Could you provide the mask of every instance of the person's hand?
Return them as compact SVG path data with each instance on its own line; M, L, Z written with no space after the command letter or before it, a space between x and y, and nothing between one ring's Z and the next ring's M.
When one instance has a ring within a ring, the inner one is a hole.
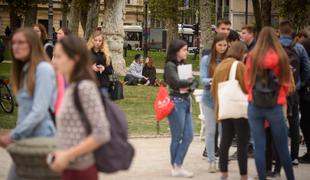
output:
M68 166L72 158L70 156L70 152L67 150L61 150L63 151L58 150L60 151L55 151L53 155L54 155L55 159L54 160L51 164L49 164L50 169L55 172L60 173L64 171Z
M144 76L145 81L146 80L149 80L149 78Z
M94 64L93 63L92 68L95 72L98 72L100 70L98 69L96 64Z
M100 73L102 73L105 69L106 68L102 65L97 65L97 67Z
M4 148L8 146L8 145L12 143L12 140L9 134L5 135L0 137L0 146Z

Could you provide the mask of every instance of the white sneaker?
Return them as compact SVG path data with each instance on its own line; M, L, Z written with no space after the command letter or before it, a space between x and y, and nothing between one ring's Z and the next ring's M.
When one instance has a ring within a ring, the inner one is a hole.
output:
M195 175L193 173L188 171L183 168L179 168L181 169L172 169L171 173L173 177L180 177L191 178Z
M214 162L213 162L209 163L209 165L208 172L211 173L216 173L217 172L216 163Z

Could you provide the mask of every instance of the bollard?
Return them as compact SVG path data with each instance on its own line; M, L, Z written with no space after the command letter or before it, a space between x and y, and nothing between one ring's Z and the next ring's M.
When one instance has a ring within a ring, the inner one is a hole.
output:
M61 180L61 175L51 171L48 166L46 162L46 158L48 154L54 151L56 147L55 140L54 138L39 137L41 138L31 138L23 140L18 141L10 145L7 149L13 160L15 164L18 177L22 180Z

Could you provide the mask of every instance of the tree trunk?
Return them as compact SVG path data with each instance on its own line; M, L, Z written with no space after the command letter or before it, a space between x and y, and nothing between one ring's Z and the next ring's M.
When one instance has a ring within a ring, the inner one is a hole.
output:
M104 1L104 10L103 19L105 23L103 25L102 30L105 35L105 39L106 39L110 49L112 57L112 64L114 69L117 74L124 75L126 74L126 66L125 61L123 57L123 46L125 33L124 32L123 23L125 19L125 0L118 0L114 1L110 0L108 1Z
M91 4L91 5L88 11L86 26L86 31L85 29L84 36L85 40L88 40L91 35L97 27L98 25L98 18L100 10L100 0L94 0Z
M88 12L89 10L89 6L83 6L85 7L81 7L80 14L80 20L81 24L84 34L85 34L87 19ZM92 3L91 1L90 4Z
M212 39L213 34L210 27L211 27L212 23L211 23L212 5L211 7L212 0L200 0L199 3L200 18L201 36L200 51L201 53L203 49L211 49L212 41L213 37Z
M67 28L68 27L67 20L68 22L68 17L67 17L69 10L69 5L67 1L68 0L62 0L62 22L61 27L63 27Z
M260 31L262 27L261 14L260 4L259 0L252 0L253 7L254 11L255 20L256 24L257 32L261 32Z
M9 4L10 12L10 21L11 29L12 33L20 27L20 18L18 16L17 12L16 12L14 7L10 5Z
M166 20L167 36L167 40L166 45L168 51L168 49L170 44L173 40L178 38L178 22L176 20L172 19L171 20L170 18Z
M261 0L261 13L263 22L262 23L263 26L271 26L271 8L272 4L271 0Z
M36 24L37 18L37 11L38 7L37 4L32 4L34 5L29 5L29 6L26 10L24 16L25 17L24 24L25 27L30 27L34 24Z
M78 34L79 24L80 9L79 0L72 0L70 8L69 21L69 29L70 29L72 33L77 35Z

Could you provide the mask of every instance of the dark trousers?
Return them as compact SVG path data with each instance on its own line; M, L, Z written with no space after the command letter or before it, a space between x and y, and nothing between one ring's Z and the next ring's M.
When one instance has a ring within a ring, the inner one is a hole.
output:
M249 133L249 128L248 121L245 119L226 119L228 120L223 120L221 121L222 129L222 134L220 146L220 171L223 172L228 172L228 159L229 149L231 145L232 141L236 134L237 144L237 154L239 169L241 175L247 175L247 152Z
M138 78L130 74L127 74L124 79L125 82L126 80L128 86L129 85L133 85L144 84L148 81L143 78Z
M272 161L275 160L276 162L274 169L275 174L276 173L280 173L281 169L281 165L279 157L276 149L272 139L272 135L270 127L269 127L265 129L266 133L266 171L268 172L272 172Z
M84 170L65 170L62 175L62 180L94 180L98 180L98 172L95 165L92 165L92 166Z
M298 158L299 151L300 137L299 128L300 124L299 119L299 99L298 92L294 92L294 93L287 97L287 101L288 107L287 116L289 124L289 132L291 140L291 156L292 160Z
M310 111L309 106L310 108L310 102L304 101L301 98L300 105L301 118L300 121L300 127L302 131L307 148L307 152L310 153Z

